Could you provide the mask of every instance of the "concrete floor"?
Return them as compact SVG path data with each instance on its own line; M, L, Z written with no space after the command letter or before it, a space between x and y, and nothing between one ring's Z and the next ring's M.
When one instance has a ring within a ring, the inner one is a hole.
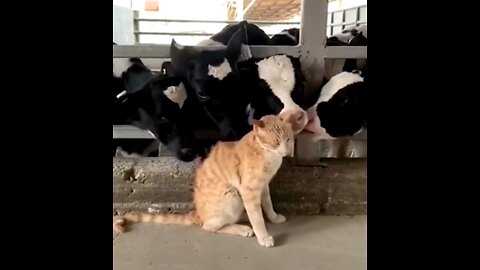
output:
M318 270L366 270L366 216L342 217L324 216L300 216L289 218L285 224L275 224L267 223L267 228L275 240L275 246L271 248L260 247L255 238L249 238L204 232L198 228L180 225L141 224L131 226L127 233L114 237L114 270L147 270L151 269L160 270L246 270L279 270L283 269Z

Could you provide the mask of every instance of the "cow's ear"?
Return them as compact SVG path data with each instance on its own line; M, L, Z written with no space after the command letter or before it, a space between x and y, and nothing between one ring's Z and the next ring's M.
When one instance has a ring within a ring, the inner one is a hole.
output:
M242 47L242 44L246 44L246 34L247 36L246 27L246 22L242 22L240 27L230 39L227 45L226 52L226 56L229 61L229 62L233 63L237 61L237 60L240 55Z
M175 70L176 74L184 76L185 74L191 59L194 57L194 49L186 47L178 43L173 39L172 40L170 47L171 67Z
M139 91L145 87L153 77L152 71L146 67L140 59L136 59L132 58L131 60L131 65L126 71L122 73L122 79L126 89L127 93L133 93Z

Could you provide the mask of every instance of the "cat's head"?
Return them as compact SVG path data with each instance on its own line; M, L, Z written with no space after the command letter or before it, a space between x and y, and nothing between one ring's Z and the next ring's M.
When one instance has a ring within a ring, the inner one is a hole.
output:
M256 136L263 147L282 156L293 156L294 152L294 133L292 129L292 125L288 121L283 119L279 116L271 115L267 115L258 120L253 120L253 131Z

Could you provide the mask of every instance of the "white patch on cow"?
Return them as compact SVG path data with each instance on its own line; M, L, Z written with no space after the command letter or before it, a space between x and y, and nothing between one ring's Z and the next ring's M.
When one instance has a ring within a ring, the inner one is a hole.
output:
M220 80L223 80L228 74L232 72L232 70L230 65L227 60L228 59L224 59L224 60L220 65L216 66L209 65L208 68L208 75L210 75Z
M348 32L346 33L339 33L335 35L334 36L338 38L341 41L346 43L350 43L349 42L354 36L353 37L352 33Z
M330 78L332 79L324 85L321 91L320 96L315 106L322 102L326 102L330 100L339 90L351 84L358 82L363 82L364 79L359 74L348 72L342 72Z
M286 30L283 31L279 34L284 35L288 36L291 40L292 40L296 42L297 42L297 38L288 31Z
M295 78L294 69L291 60L285 55L276 55L262 60L257 63L258 67L258 73L260 78L266 81L275 96L277 96L284 105L282 112L292 110L302 110L292 99L291 96L295 83Z
M253 57L249 46L244 44L241 45L241 50L239 58L238 56L238 61L245 61Z
M180 108L182 108L187 97L187 93L183 83L179 83L181 84L178 86L171 86L167 88L164 92L164 93L170 100L179 105Z
M121 77L122 73L128 69L132 64L129 58L114 58L113 61L113 72L115 76L120 77Z

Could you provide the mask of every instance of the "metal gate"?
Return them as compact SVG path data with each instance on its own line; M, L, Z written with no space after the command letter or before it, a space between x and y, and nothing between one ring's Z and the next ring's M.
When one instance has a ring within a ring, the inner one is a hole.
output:
M348 10L344 10L339 13L332 12L329 16L327 0L302 0L301 5L300 40L298 46L251 46L252 54L256 57L267 57L277 54L285 54L296 57L300 57L302 68L308 82L307 91L314 91L322 82L325 59L367 58L367 47L362 46L356 47L346 47L340 46L326 47L327 28L333 33L350 25L362 23L362 19L366 17L366 7L360 7L352 12ZM299 163L306 163L317 162L320 157L366 157L366 144L367 136L366 131L352 137L348 137L332 141L311 142L301 136L297 138L295 157ZM113 46L113 58L121 58L137 57L144 58L169 58L169 45L127 45L123 46ZM154 138L149 133L131 126L113 126L113 138ZM340 149L345 149L341 156L335 152ZM355 13L355 20L351 22L350 17ZM341 16L341 22L338 21Z

